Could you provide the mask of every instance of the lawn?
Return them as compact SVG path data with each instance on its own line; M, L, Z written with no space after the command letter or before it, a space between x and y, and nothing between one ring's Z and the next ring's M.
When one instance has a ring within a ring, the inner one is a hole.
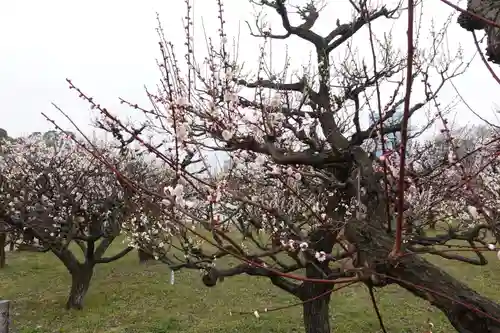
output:
M155 333L178 332L192 333L229 332L247 333L254 332L302 332L301 307L297 306L275 312L263 313L263 309L292 304L296 301L270 284L267 280L241 276L227 279L213 288L203 286L199 271L185 271L176 273L175 284L170 286L168 268L160 263L140 265L135 252L114 263L98 266L83 311L66 312L63 308L69 287L69 276L62 265L52 254L23 253L8 253L8 266L0 272L0 299L12 299L11 321L13 333L56 332L86 333L91 332L105 333L118 332L122 333L145 332ZM426 323L429 318L435 325L433 332L454 332L442 314L437 310L395 286L377 290L377 297L389 331L394 333L409 332L423 333L427 327ZM331 306L331 319L337 333L365 332L379 332L379 326L365 288L359 286L346 289L333 296ZM476 267L445 261L439 263L449 271L492 299L500 301L500 283L496 277L500 275L500 264L493 253L489 267ZM250 313L257 309L261 314L259 320Z

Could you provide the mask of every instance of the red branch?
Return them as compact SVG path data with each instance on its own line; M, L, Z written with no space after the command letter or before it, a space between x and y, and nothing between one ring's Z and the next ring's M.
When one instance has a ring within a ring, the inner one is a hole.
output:
M398 203L398 214L395 235L395 242L393 250L391 254L394 256L398 256L401 251L402 238L403 220L404 202L405 180L406 147L408 139L408 122L410 115L410 101L413 79L413 58L414 54L413 37L414 5L413 0L408 0L408 18L407 41L407 68L406 89L401 133L400 158L399 183L398 186L399 192Z

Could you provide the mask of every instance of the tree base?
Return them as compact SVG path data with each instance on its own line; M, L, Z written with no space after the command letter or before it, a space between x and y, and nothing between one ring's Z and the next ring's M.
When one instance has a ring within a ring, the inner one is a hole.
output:
M84 266L82 265L78 271L72 273L72 283L69 296L66 305L66 310L82 310L84 298L89 288L91 279L93 274L93 267Z
M138 253L139 263L144 263L148 262L153 261L155 260L154 256L140 249L139 248Z

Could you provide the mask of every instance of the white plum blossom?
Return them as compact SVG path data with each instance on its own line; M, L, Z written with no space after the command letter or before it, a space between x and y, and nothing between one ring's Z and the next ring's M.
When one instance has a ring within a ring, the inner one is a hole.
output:
M222 132L222 136L224 140L228 141L229 140L233 137L233 133L231 131L227 130L223 130Z
M238 98L238 97L235 93L228 91L227 90L224 94L224 101L227 102L237 102Z
M181 140L185 140L188 136L189 131L189 127L185 124L179 124L177 130L177 137Z
M173 195L181 197L183 195L184 191L184 186L180 183L175 186L175 187L172 191L172 193Z
M188 106L189 104L189 103L188 99L184 96L179 96L175 102L177 105L182 106Z
M316 258L318 262L324 262L326 259L326 253L324 251L320 251L315 253L315 258Z
M265 163L265 159L266 160L264 155L258 155L255 160L255 163L258 165L263 165Z
M280 93L277 93L272 97L271 102L271 106L275 108L280 106L281 102L281 95Z

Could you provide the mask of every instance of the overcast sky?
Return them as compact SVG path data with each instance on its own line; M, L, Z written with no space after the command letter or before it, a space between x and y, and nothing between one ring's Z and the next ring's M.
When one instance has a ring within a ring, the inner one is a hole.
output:
M72 129L52 107L50 103L55 102L71 115L74 120L87 131L91 130L89 123L90 112L86 104L67 88L64 78L70 78L81 88L115 113L127 113L117 101L118 96L132 101L145 102L143 86L153 87L159 79L154 60L158 55L156 28L156 11L160 14L168 38L180 47L179 59L183 54L183 38L182 19L185 14L185 4L183 0L93 0L79 1L57 0L16 0L12 1L0 1L0 28L2 32L0 43L0 94L1 108L0 127L5 128L12 137L35 131L44 131L52 128L39 113L46 112L67 129ZM499 102L499 87L495 83L477 56L467 73L453 81L463 97L470 106L485 117L496 122L493 106ZM240 48L240 59L253 64L258 53L258 40L249 36L244 20L252 20L252 9L247 0L226 0L226 14L229 35L235 36L241 27ZM344 23L351 13L348 0L328 0L321 18L315 26L316 31L325 34L334 27L337 17ZM194 0L196 33L202 40L202 20L208 34L216 36L217 22L215 0ZM450 13L450 9L438 0L425 0L423 24L428 27L433 18L439 23ZM448 44L457 46L459 42L464 46L466 59L476 53L471 36L453 23L449 33ZM312 49L303 42L292 39L287 43L289 53L294 55L294 65L299 66L307 61ZM402 46L406 37L404 24L385 21L376 27L380 32L394 28L395 44ZM476 122L477 118L464 106L460 105L456 110L460 124ZM456 99L456 94L450 86L442 95L443 104ZM276 41L274 51L275 59L282 59L284 44ZM275 13L269 12L268 17L273 27L278 26L279 20ZM367 40L359 39L360 53L367 52ZM383 2L389 6L395 1Z

